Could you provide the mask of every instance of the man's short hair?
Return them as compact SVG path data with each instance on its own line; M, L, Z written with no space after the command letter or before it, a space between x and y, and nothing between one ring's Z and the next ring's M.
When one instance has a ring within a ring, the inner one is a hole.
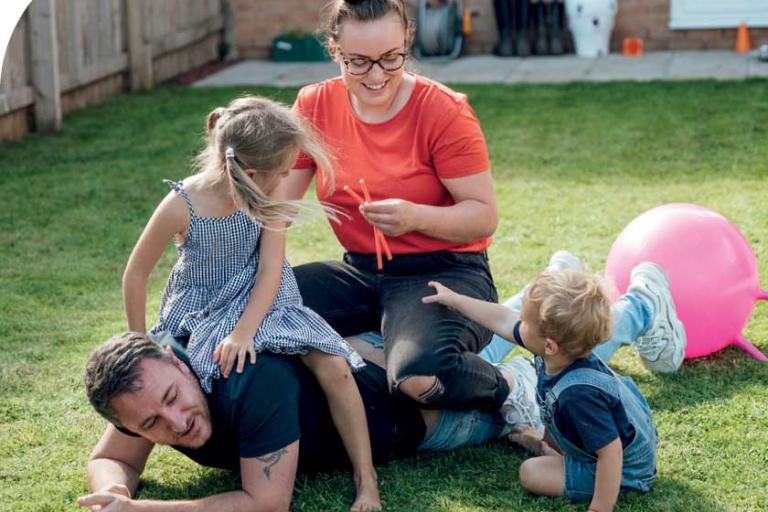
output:
M610 304L605 281L599 276L569 269L555 272L544 272L535 279L526 294L526 300L530 300L538 306L538 314L539 328L542 335L557 342L564 354L578 358L587 356L596 345L609 339L611 332L611 321Z
M122 393L131 393L139 391L141 387L139 365L145 359L163 360L172 363L172 357L145 334L136 332L126 332L114 336L93 351L89 358L85 368L84 379L87 397L96 411L113 424L121 426L112 405L112 400Z

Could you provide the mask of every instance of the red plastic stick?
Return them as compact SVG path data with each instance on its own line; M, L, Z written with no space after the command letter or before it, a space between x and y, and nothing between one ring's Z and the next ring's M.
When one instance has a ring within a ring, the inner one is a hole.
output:
M360 205L364 204L364 199L352 189L348 186L346 184L343 188L343 190L350 194L351 196L357 200Z
M391 261L393 257L387 241L385 236L378 228L374 228L375 232L375 238L378 237L386 255L388 261ZM363 178L362 177L359 181L364 195L367 202L372 203L371 195Z
M376 253L377 261L377 266L379 270L383 269L383 263L381 251L382 251L381 244L381 236L380 232L377 227L374 226L374 237ZM365 199L368 203L372 203L372 199L364 179L361 178L359 181Z
M376 254L377 266L378 270L383 270L383 263L381 243L378 230L374 226L374 237Z
M388 261L392 261L393 257L392 253L389 247L384 234L379 230L377 230L379 238L380 238L382 247L383 247L386 257Z
M373 230L377 263L378 270L383 270L383 261L381 253L381 242L383 239L383 235L374 225ZM360 206L364 204L365 200L358 194L348 186L345 185L343 189L359 202ZM387 255L387 259L391 262L392 256L387 244L385 248ZM384 241L385 245L386 241Z
M371 203L373 202L371 198L371 196L364 179L362 177L359 181L359 183L363 192L364 197L367 202Z

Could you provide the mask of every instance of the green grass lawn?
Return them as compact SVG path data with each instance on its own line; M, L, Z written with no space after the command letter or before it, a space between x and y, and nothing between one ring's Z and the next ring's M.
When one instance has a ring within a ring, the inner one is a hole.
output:
M163 87L150 94L119 97L66 118L61 134L0 145L0 510L28 511L73 510L76 497L86 492L84 469L89 451L105 425L84 399L81 376L85 358L94 346L125 327L119 281L129 253L152 210L168 190L160 179L184 177L199 145L206 113L244 90ZM500 297L512 294L544 267L552 251L566 247L584 258L594 270L602 269L611 244L624 225L647 209L668 202L695 202L716 209L736 223L751 242L765 277L768 269L768 80L733 83L698 82L537 86L463 86L483 124L491 152L501 220L490 255ZM768 367L731 348L711 358L686 364L678 374L664 377L648 373L631 350L621 351L613 362L616 370L633 377L651 402L660 435L659 478L652 493L621 498L618 511L768 510ZM378 470L387 510L520 511L584 510L559 500L535 498L520 490L516 472L525 454L501 441L484 447L395 462ZM222 471L201 469L169 449L157 449L144 476L141 496L159 498L197 497L237 487L238 478ZM344 510L352 498L351 478L338 473L327 476L298 478L294 510ZM340 256L341 251L327 225L319 222L298 227L289 234L289 257L294 264ZM768 304L758 303L745 334L768 354ZM175 252L169 247L151 281L149 311L152 320ZM296 89L250 89L244 92L263 94L291 103Z

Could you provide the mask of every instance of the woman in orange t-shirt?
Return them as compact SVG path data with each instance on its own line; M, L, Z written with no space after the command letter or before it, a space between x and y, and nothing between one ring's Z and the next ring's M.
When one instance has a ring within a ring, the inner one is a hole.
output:
M433 293L429 283L435 280L485 302L498 300L486 253L498 220L487 148L478 120L465 97L436 82L403 70L413 30L404 0L334 0L328 8L328 43L330 52L340 66L341 77L302 88L294 106L312 123L336 154L335 187L328 185L317 172L317 198L348 210L352 218L332 227L346 252L342 261L310 263L294 269L305 304L319 313L343 336L382 330L390 388L431 407L462 409L499 409L510 391L509 383L500 371L475 355L489 342L492 332L440 305L422 303L422 298ZM290 197L302 198L315 175L315 162L301 155L287 181ZM377 270L372 225L384 232L395 259L384 262L384 270ZM373 200L361 207L343 189L345 184L360 193L359 179L364 177Z

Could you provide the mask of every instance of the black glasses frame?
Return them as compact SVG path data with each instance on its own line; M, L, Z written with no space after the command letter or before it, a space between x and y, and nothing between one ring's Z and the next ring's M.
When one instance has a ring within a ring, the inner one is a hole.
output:
M364 58L368 61L368 65L365 71L361 72L353 72L349 70L349 65L352 59L345 55L341 49L337 49L342 58L342 60L348 73L355 76L360 76L365 75L370 72L374 65L378 65L384 72L393 72L402 68L406 63L409 52L404 52L388 53L376 60L365 57L357 57L360 58ZM390 56L394 56L395 55L402 57L402 63L398 66L394 68L386 68L381 61Z

